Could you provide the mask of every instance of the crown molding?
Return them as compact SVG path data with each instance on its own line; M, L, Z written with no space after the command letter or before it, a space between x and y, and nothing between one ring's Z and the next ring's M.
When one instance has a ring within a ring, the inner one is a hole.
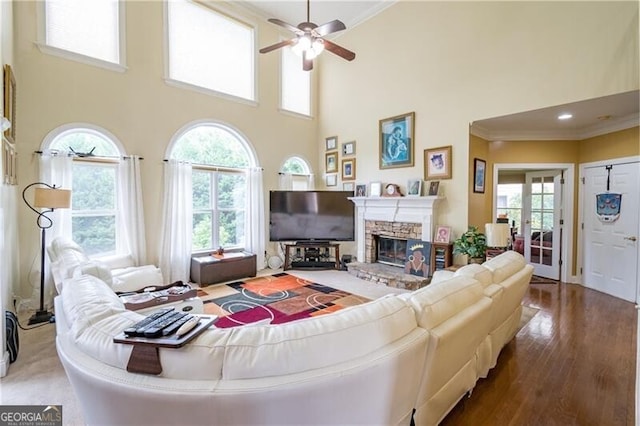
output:
M504 131L497 130L493 131L479 125L471 123L470 132L473 135L489 141L520 141L543 140L582 140L638 126L640 125L640 114L635 113L630 115L616 119L604 121L583 128L575 129L524 130Z

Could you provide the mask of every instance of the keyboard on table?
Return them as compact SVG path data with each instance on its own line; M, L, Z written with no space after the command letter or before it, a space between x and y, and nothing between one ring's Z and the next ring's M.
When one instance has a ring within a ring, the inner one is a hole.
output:
M172 308L165 308L155 311L139 322L123 330L126 337L143 337L150 338L165 337L174 334L181 326L194 317L194 316L181 311L177 311Z

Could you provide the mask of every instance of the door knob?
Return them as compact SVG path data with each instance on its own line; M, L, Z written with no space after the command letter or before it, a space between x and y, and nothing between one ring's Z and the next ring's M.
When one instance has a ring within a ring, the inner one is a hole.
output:
M634 242L638 240L637 239L635 236L630 236L632 237L623 237L625 240L629 240Z

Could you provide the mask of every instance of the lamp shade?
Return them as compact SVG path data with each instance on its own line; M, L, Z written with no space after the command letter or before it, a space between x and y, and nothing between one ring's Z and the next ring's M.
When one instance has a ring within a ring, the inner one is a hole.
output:
M35 190L34 203L34 207L47 208L55 209L56 208L69 208L71 199L71 190L59 189L37 188Z
M509 242L510 234L510 229L508 223L486 223L485 226L486 243L487 247L507 247Z

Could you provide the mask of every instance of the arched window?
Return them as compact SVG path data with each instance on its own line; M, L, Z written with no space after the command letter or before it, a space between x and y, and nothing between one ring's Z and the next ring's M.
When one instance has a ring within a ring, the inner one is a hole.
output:
M293 155L286 160L280 170L280 189L285 190L307 190L314 189L313 180L313 175L308 163L303 159Z
M119 142L105 130L86 125L73 124L61 127L50 133L42 144L43 156L69 156L73 158L71 169L72 206L71 211L71 233L70 237L83 248L88 255L97 256L116 254L126 244L121 241L124 237L118 216L119 176L118 167L124 153ZM62 170L51 170L52 174L60 174ZM51 163L55 167L62 167L60 163Z
M239 132L223 124L212 122L201 122L189 125L177 135L169 148L168 158L192 163L192 203L193 225L192 246L194 251L210 250L218 247L238 249L247 247L245 231L247 222L251 213L246 211L246 205L248 186L247 169L255 167L257 163L255 154L250 144Z

